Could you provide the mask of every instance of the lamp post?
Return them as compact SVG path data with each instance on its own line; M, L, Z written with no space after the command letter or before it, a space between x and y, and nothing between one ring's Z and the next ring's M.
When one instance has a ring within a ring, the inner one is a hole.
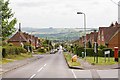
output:
M84 28L85 40L85 52L84 50L85 54L85 61L86 59L86 17L85 13L81 12L77 12L77 14L83 14L84 16Z

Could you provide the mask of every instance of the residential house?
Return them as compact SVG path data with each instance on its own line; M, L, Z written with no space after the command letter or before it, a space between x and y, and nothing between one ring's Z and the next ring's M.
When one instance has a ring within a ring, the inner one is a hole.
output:
M8 43L11 43L16 46L23 46L27 44L29 44L33 46L35 48L40 47L40 39L39 41L38 37L36 37L33 35L27 34L29 33L23 32L21 30L21 26L19 23L19 29L8 41Z
M99 47L101 45L108 46L106 47L114 49L114 47L118 47L119 46L118 42L120 42L120 41L119 37L118 39L119 35L120 23L119 25L116 21L115 26L113 23L108 27L100 27L98 33L98 40L97 40Z
M79 41L80 46L83 46L82 36L81 38L80 36Z
M89 40L93 48L94 43L97 42L98 34L99 33L95 31L90 33L90 37Z

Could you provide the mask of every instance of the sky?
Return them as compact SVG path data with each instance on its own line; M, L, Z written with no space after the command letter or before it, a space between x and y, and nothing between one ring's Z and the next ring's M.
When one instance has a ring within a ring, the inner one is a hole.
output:
M18 27L18 23L21 23L22 25L22 27L42 28L47 28L51 27L56 28L84 28L84 15L80 14L77 14L77 12L82 12L86 14L86 22L87 20L86 27L88 28L92 28L107 27L113 22L117 21L118 19L118 6L114 4L111 0L10 0L10 8L12 8L12 11L15 13L14 16L15 17L17 18L18 22L16 25L16 27ZM113 1L117 2L120 0L115 0Z

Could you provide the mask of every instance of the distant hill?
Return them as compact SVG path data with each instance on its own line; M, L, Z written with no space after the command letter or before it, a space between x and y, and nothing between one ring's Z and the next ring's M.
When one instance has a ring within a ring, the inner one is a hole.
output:
M32 32L32 34L38 37L42 38L46 38L52 40L75 40L79 39L79 36L80 38L83 34L83 30L78 28L38 28L40 29L36 28L22 28L23 31L30 33ZM88 33L92 31L94 30L91 29L86 32Z

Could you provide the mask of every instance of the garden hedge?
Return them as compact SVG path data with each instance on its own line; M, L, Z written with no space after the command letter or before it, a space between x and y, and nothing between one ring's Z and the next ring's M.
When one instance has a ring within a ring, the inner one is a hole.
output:
M99 49L98 52L98 56L100 57L104 57L104 52L109 50L110 52L110 57L114 57L114 51L112 49L108 48L102 48L104 49ZM80 47L76 46L75 48L74 46L74 54L76 54L81 57L82 56L82 52L84 52L84 47ZM94 56L95 52L94 54L94 49L92 48L86 48L86 55L90 57ZM119 53L120 54L120 50ZM120 55L119 55L119 56L120 56Z
M19 55L21 53L26 53L27 52L26 49L25 49L21 47L9 46L5 46L7 47L3 47L2 50L2 57L4 58L8 55L16 55L14 54Z

